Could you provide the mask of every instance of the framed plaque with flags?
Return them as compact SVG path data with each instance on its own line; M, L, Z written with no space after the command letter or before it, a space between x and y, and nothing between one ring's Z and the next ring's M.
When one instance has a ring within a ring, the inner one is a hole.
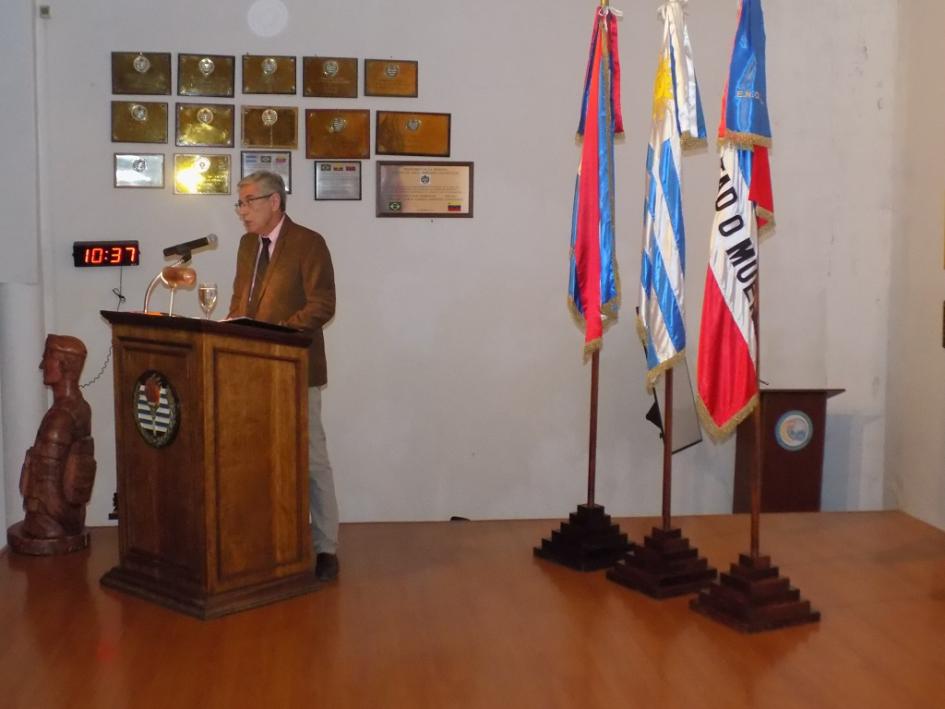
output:
M376 217L460 217L471 218L473 214L473 162L385 161L377 162L376 182Z

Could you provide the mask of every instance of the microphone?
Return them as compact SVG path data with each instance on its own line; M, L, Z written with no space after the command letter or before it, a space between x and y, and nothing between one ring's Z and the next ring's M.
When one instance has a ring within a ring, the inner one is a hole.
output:
M217 242L217 235L210 232L207 236L165 248L162 253L166 257L174 255L186 256L189 257L191 251L207 246L212 248L216 246Z

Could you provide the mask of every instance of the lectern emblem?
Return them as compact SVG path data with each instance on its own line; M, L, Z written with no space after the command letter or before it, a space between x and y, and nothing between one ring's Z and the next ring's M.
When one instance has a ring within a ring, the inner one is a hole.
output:
M776 423L774 431L776 442L784 449L792 452L799 451L808 445L813 436L813 422L807 414L798 410L791 410L783 414Z
M180 417L179 402L176 392L165 375L152 369L143 373L138 379L133 388L133 404L132 409L135 422L138 431L148 445L157 448L164 447L172 442L178 430Z

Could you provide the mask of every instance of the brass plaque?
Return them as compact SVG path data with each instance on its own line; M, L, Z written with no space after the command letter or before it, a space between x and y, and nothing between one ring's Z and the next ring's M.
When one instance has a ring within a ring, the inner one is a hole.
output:
M303 95L312 97L357 98L358 94L358 60L354 58L324 57L303 57Z
M471 218L473 214L473 162L378 161L376 173L376 217L450 217Z
M371 96L418 97L418 62L409 60L395 60L365 59L364 95Z
M113 142L154 143L167 143L168 107L167 103L156 102L111 101L111 138Z
M178 103L176 107L176 145L183 147L195 146L206 147L234 147L234 109L233 105L217 104L200 104Z
M294 149L298 147L297 126L297 108L280 106L242 106L242 146L249 148L287 148Z
M230 156L226 154L213 155L201 154L174 154L174 194L230 194Z
M178 95L185 96L234 97L234 74L235 60L234 56L214 55L188 54L178 54Z
M451 113L427 113L384 111L376 111L376 136L375 153L379 155L407 155L445 157L450 156L450 135Z
M306 158L313 159L321 158L338 159L344 158L353 159L365 159L370 157L370 110L347 110L309 109L305 111L306 127Z
M171 53L127 52L112 52L111 57L112 85L112 93L122 95L130 94L141 95L166 95L171 93Z
M242 55L242 66L243 93L252 94L296 94L296 58L292 56L266 55Z

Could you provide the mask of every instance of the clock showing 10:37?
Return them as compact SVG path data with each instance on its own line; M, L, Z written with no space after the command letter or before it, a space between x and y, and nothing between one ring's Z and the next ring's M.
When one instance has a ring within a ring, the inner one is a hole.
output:
M129 240L127 241L82 241L73 243L74 267L139 266L140 252L138 240Z

